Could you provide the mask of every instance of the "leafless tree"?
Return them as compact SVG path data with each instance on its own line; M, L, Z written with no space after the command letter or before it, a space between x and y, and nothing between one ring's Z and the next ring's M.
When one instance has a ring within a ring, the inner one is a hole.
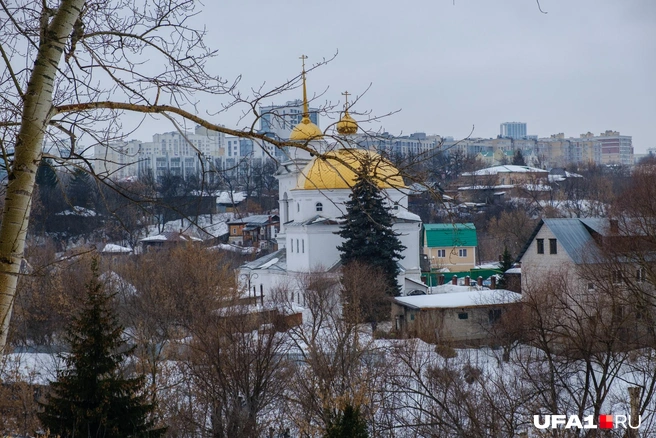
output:
M235 82L218 77L206 71L206 62L216 53L204 44L205 32L189 26L189 18L197 13L196 2L188 0L160 0L144 5L132 0L94 3L81 0L64 0L49 2L26 0L9 2L2 0L0 4L3 14L0 18L0 54L4 67L0 75L0 148L9 174L0 233L0 351L4 350L15 294L17 279L23 255L37 168L42 158L49 157L55 162L91 171L92 164L84 155L83 141L105 144L120 138L121 115L127 112L145 116L157 114L171 121L178 128L188 122L231 135L260 139L274 145L311 149L305 144L280 142L256 133L252 124L247 130L229 129L198 116L195 105L199 95L226 96L224 109L241 104L258 119L258 103L298 84L299 76L269 91L263 87L246 97L237 91ZM43 144L46 140L57 145L66 144L65 155L44 153ZM161 71L150 74L146 65L163 65Z

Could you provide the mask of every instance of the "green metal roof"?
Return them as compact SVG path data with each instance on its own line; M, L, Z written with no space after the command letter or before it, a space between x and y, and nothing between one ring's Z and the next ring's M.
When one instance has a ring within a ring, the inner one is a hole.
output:
M475 227L473 223L461 223L453 224L450 223L446 224L424 224L426 239L426 245L429 247L473 247L477 246L477 236Z

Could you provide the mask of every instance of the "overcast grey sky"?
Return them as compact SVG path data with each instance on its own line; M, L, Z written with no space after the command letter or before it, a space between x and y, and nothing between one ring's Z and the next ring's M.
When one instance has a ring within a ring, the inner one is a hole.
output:
M539 0L545 15L539 11L535 0L386 0L280 1L248 0L220 2L207 1L197 21L208 26L208 44L220 51L211 69L227 79L242 75L241 89L264 83L277 84L300 73L300 54L309 56L308 62L316 62L339 51L338 58L308 76L309 92L328 90L322 99L339 102L343 90L360 95L371 82L372 86L356 108L380 114L401 110L378 124L369 125L367 129L383 128L396 135L420 131L459 138L467 136L474 125L474 137L498 136L501 121L527 121L529 134L545 136L563 131L568 136L613 129L632 136L637 154L656 145L653 129L656 119L656 0ZM171 129L149 124L138 134L145 141L152 132ZM235 128L238 118L236 112L215 121ZM282 95L276 103L300 97L299 91ZM212 107L212 102L203 102L203 106Z

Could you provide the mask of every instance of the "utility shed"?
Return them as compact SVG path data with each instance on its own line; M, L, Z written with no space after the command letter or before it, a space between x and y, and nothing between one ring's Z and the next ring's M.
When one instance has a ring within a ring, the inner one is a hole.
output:
M395 321L397 331L412 337L417 337L429 343L446 344L457 346L477 346L491 344L494 339L492 328L501 318L504 313L512 310L514 306L521 298L521 294L506 290L473 289L462 286L450 286L451 290L455 288L462 289L462 291L415 296L396 297L392 304L392 316Z

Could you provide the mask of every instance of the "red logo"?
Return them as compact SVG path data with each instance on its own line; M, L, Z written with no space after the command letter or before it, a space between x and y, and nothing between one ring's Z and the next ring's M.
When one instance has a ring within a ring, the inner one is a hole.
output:
M599 428L602 429L612 429L613 427L613 415L600 415L599 418Z

